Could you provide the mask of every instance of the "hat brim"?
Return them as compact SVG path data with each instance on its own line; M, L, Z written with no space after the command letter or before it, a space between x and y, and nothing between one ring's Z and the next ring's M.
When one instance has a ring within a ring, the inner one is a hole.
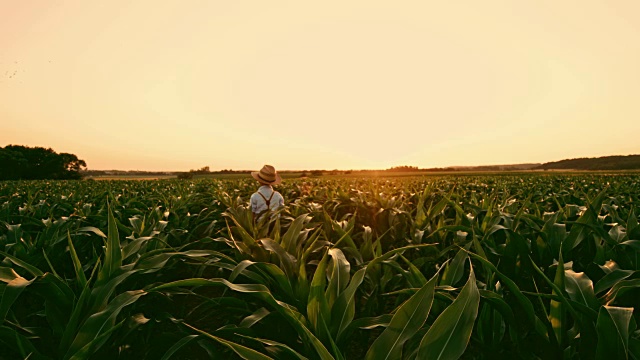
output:
M276 173L276 179L272 182L270 182L266 181L259 177L259 172L255 171L257 172L251 172L251 176L260 183L262 184L269 185L276 185L281 184L282 180L279 174Z

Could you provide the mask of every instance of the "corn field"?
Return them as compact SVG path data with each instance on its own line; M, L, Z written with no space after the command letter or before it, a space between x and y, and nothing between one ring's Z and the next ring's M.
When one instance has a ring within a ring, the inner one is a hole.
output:
M296 179L278 187L287 205L276 214L254 221L247 201L257 185L250 180L68 181L0 182L0 359L487 359L640 359L640 271L640 175L509 175L358 179Z

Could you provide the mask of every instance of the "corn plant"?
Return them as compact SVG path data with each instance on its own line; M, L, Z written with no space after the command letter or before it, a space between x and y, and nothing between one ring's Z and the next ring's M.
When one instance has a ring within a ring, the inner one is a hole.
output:
M291 179L278 189L286 198L286 207L255 221L246 202L256 186L248 179L231 180L93 181L36 181L0 182L0 357L37 359L132 358L357 359L555 358L576 359L606 358L639 359L640 235L637 206L640 201L640 176L632 174L534 174L385 178Z

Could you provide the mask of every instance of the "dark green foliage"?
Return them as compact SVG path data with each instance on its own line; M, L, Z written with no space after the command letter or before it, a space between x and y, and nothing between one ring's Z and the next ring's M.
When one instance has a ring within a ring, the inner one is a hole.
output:
M522 358L640 358L640 302L640 229L637 206L640 202L640 175L579 176L533 175L437 177L390 179L291 180L279 187L288 206L255 223L246 201L256 186L249 180L194 180L69 182L55 181L8 181L0 183L0 336L0 358L189 359L229 358L261 359Z
M56 153L52 148L33 147L29 147L14 145L9 145L0 149L0 180L17 180L21 179L28 180L51 179L61 180L66 179L81 179L79 171L87 166L85 161L78 159L77 155L66 153Z
M182 179L189 180L194 178L194 172L180 172L182 173L178 173L177 176L178 179Z
M628 155L626 156L610 156L594 158L585 158L567 159L559 161L546 163L539 166L535 169L544 170L633 170L640 169L640 155Z

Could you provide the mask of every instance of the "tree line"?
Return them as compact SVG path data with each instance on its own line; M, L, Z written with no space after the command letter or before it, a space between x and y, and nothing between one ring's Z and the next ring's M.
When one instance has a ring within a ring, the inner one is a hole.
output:
M538 169L545 170L633 170L640 169L640 155L629 155L627 156L610 156L595 158L583 158L567 159L559 161L546 163L538 167Z
M82 179L81 170L87 167L86 162L78 158L76 155L68 153L57 153L52 148L36 147L31 147L16 145L9 145L5 147L0 147L0 180L31 180L54 179L58 180L69 179Z

